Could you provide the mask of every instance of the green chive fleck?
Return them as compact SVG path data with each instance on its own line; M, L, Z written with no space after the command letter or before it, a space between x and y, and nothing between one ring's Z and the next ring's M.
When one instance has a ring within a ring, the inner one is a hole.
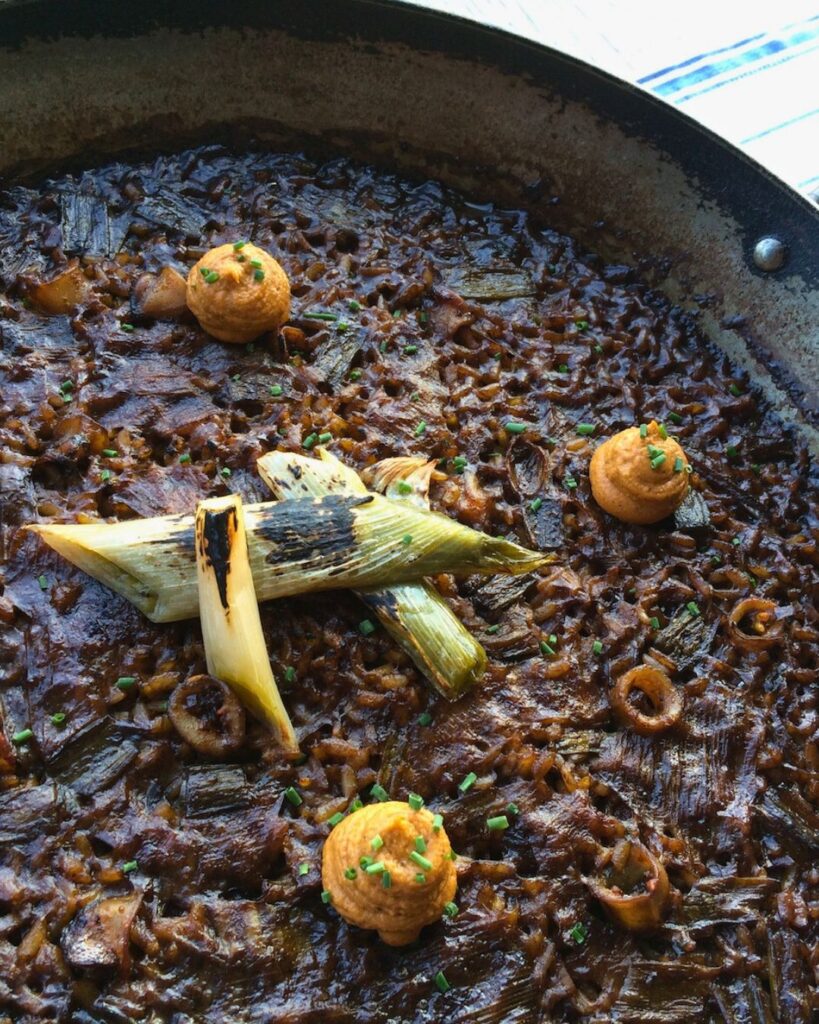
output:
M329 890L324 890L321 894L321 899L324 904L327 905L331 904L332 900L332 896Z
M232 473L231 469L228 467L221 467L220 474L224 477L230 477Z
M390 871L384 871L381 877L382 888L386 889L391 888L392 884Z
M694 601L691 601L686 604L686 608L691 615L695 617L701 615L700 610L698 606Z
M410 355L414 354L418 352L418 346L414 344L411 344L404 347L403 351L405 355Z
M293 806L298 807L303 803L303 799L299 792L292 786L290 786L285 791L284 796Z
M364 870L369 866L374 863L374 859L370 857L365 855L359 858L359 863L360 867Z
M558 366L558 372L565 374L569 373L570 371L568 364L563 363Z
M350 373L349 377L351 381L357 381L362 378L363 372L359 369L353 369Z
M574 323L578 329L582 331L586 330L588 327L588 321L584 320L579 320Z
M260 269L255 269L253 276L255 281L260 282L264 280L265 276L265 272Z
M328 824L332 827L336 826L343 820L344 816L342 812L337 812L328 819Z
M352 881L357 877L357 870L353 867L348 867L344 872L345 879Z
M668 419L676 425L682 424L683 419L681 415L674 411L668 413Z
M517 815L519 814L519 807L513 802L509 802L505 808L506 814Z
M641 438L644 439L647 437L648 428L647 424L641 424L639 428L639 433Z
M667 456L665 452L661 452L655 456L651 460L651 466L652 470L658 469L666 460Z
M587 937L587 931L582 923L578 922L572 928L569 933L572 939L580 945L584 943Z
M333 437L332 432L323 432L318 435L318 441L323 444L325 444L331 441Z
M403 495L407 495L413 493L413 488L410 484L402 480L397 482L397 490L399 494Z
M182 464L191 463L191 455L188 453L184 453L179 456L178 462Z
M604 648L602 642L598 640L594 640L592 649L595 655L599 655L603 653Z
M461 456L456 456L453 460L453 467L455 471L460 473L465 469L468 463L467 459Z
M247 242L245 240L241 240L233 243L233 247L234 251L239 251L246 246Z
M26 728L14 733L11 738L13 743L16 745L21 745L27 743L34 735L32 728Z
M652 629L657 630L660 628L660 622L658 617L654 616L649 619L649 623Z
M111 473L110 469L103 469L100 474L100 478L103 482L107 482L111 477Z
M550 644L545 641L541 641L539 645L541 653L547 656L554 656L556 652L554 648Z
M427 425L425 421L421 420L416 427L414 431L414 436L419 437L423 435L426 431Z
M726 445L726 453L729 458L734 458L738 456L738 448L734 445Z
M415 849L420 853L425 853L427 848L427 843L423 836L417 836L414 841Z
M41 575L37 577L37 581L41 591L45 591L48 589L49 585L48 579L45 575Z
M421 884L426 884L427 879L425 874L419 872L415 874L414 878L416 883Z
M452 901L448 901L443 908L443 912L446 917L450 918L454 918L458 914L459 910L458 906Z
M347 812L351 814L360 809L364 806L362 800L358 797L356 797L351 804Z
M531 512L535 513L539 510L543 503L543 498L538 496L531 502L529 507Z
M318 440L319 435L315 432L311 432L302 442L302 447L307 450L311 449L315 445Z
M358 627L361 634L366 637L374 633L376 628L370 619L365 619L360 622Z
M676 457L674 462L673 469L675 473L679 473L683 471L685 465L684 460L680 457Z
M134 331L135 329L133 324L125 322L120 324L120 328L123 332L130 333Z
M307 875L310 870L310 866L308 862L302 862L298 868L298 875L302 877Z
M58 726L64 723L66 719L66 714L63 712L57 712L50 716L50 720L54 725Z
M564 482L566 487L571 490L576 489L578 485L576 479L570 476L565 478Z
M320 320L330 322L338 321L338 317L336 314L324 312L307 312L303 314L304 318Z
M667 430L662 423L658 425L658 430L660 437L664 440L668 438L668 434Z
M412 535L408 534L404 534L402 538L402 544L406 546L410 545L412 542Z
M380 802L385 802L389 800L389 795L385 789L380 784L376 783L371 787L370 794L372 797Z
M439 971L435 976L434 980L438 990L442 993L446 993L451 987L451 985L447 979L443 971Z
M731 542L733 546L738 546L741 544L741 540L739 537L736 537L732 538Z
M443 816L437 812L433 817L433 822L432 826L433 832L438 833L441 829L443 825Z
M409 859L411 860L420 867L427 871L431 870L433 866L431 861L416 850L412 850L409 855Z
M115 686L121 690L127 690L134 686L137 682L137 678L133 676L123 676L116 679Z
M371 841L370 844L373 851L378 851L384 844L382 837L378 834L376 834Z
M527 425L523 423L515 421L507 421L503 428L509 433L518 435L524 433L527 428Z
M412 810L419 811L424 805L424 800L419 794L411 793L408 796L407 801Z
M430 725L432 721L432 717L430 713L425 711L421 713L418 718L418 722L421 726L425 727Z
M593 434L596 428L594 424L584 423L579 423L576 427L576 433L581 436L589 436Z
M386 866L383 861L377 861L368 865L364 870L369 875L377 875L381 874L386 870Z
M219 280L219 276L218 272L212 270L208 270L204 276L206 283L212 284Z
M488 818L486 823L489 830L494 831L501 831L509 828L510 824L507 815L499 815L499 816Z
M741 389L736 383L732 383L729 388L731 394L736 397L741 395L742 393Z
M249 260L251 267L257 268L261 268L263 265L261 260L257 258Z
M295 681L296 675L296 671L293 666L289 666L285 669L284 678L286 683L291 684Z
M466 793L474 784L477 780L477 775L473 772L469 772L458 786L459 791L462 793Z
M345 334L349 328L348 322L341 320L339 320L336 325L336 330L338 334Z
M118 453L117 450L107 448L102 451L103 456L110 457L116 457Z
M494 624L487 627L485 631L487 634L491 634L493 635L498 633L500 629L500 624Z
M138 869L138 863L135 859L127 862L123 864L121 870L123 874L128 874L133 872Z
M361 310L361 305L359 301L355 299L349 299L347 302L348 308L353 312L357 312Z
M280 384L276 384L269 387L269 391L272 396L277 397L281 396L283 393L283 388Z

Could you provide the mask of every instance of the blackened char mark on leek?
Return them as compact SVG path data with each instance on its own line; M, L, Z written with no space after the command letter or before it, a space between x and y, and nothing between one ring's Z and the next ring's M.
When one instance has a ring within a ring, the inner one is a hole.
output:
M265 560L271 565L305 561L339 561L356 548L355 521L352 510L373 501L371 496L352 497L332 495L315 502L302 501L282 503L288 514L272 517L259 527L258 532L274 546Z
M237 530L237 516L234 507L218 512L205 511L202 535L202 555L213 569L219 592L220 600L223 608L228 609L227 583L230 570L230 560L234 537Z

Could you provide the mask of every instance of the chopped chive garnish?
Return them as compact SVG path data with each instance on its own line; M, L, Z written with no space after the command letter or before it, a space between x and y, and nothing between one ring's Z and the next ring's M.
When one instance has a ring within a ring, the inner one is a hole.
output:
M570 476L565 478L564 482L566 487L571 490L576 489L578 485L576 479Z
M701 614L698 605L693 601L691 601L686 604L686 608L692 616L698 616Z
M399 494L403 495L407 495L413 493L413 488L410 484L402 480L397 482L397 490Z
M135 859L127 862L123 864L121 869L123 874L128 874L133 872L138 869L138 863Z
M124 322L119 325L121 330L127 333L133 332L135 329L133 324L126 322Z
M13 743L17 745L21 745L26 743L34 736L32 728L26 728L14 733L11 738Z
M372 787L370 791L371 796L380 802L385 802L389 800L389 795L385 789L380 784L376 783Z
M529 507L531 512L535 513L539 510L543 503L543 498L539 496L532 500Z
M661 452L655 456L651 460L651 468L654 470L658 469L666 460L667 456L665 452Z
M353 312L357 312L361 310L361 305L359 301L355 299L349 299L347 303L349 309Z
M473 772L469 772L461 782L458 787L459 791L462 793L466 793L474 784L477 780L477 775Z
M416 427L414 431L414 436L419 437L423 435L426 431L427 427L426 421L421 420Z
M425 853L427 848L427 843L423 836L417 836L414 841L415 849L420 853Z
M100 474L100 479L104 482L110 480L112 474L110 469L103 469Z
M565 374L570 372L570 368L568 364L563 363L558 366L558 372Z
M380 835L376 834L371 841L370 845L373 851L378 851L384 845L384 841Z
M517 815L519 814L519 807L513 802L509 802L505 808L506 814Z
M527 429L527 425L523 423L515 421L509 421L505 423L504 428L508 433L515 434L522 434Z
M411 793L408 796L407 801L410 807L415 811L419 811L424 805L424 799L419 794Z
M414 878L416 883L421 884L425 884L427 880L426 875L420 872L415 874Z
M651 627L657 631L660 627L660 622L658 617L654 616L649 619L649 623Z
M42 592L48 589L49 585L48 579L45 575L41 575L37 577L37 582Z
M660 437L664 440L668 438L668 433L666 427L662 423L658 425L658 430Z
M650 459L655 457L663 452L664 450L650 443L646 447L647 454Z
M206 278L209 272L208 268L204 267L200 267L199 269L200 275L204 278Z
M307 450L311 449L315 444L318 440L318 433L312 432L302 441L302 447Z
M276 384L269 387L269 391L272 396L277 397L281 396L283 393L283 388L280 384Z
M351 381L358 381L362 377L363 373L360 369L353 369L350 373L349 377Z
M123 676L116 679L115 685L118 689L123 690L129 689L135 685L137 681L137 678L133 676Z
M427 871L431 870L433 866L431 861L416 850L412 850L409 855L409 859L411 860L420 867Z
M599 344L595 344L594 346L594 350L596 354L603 354L603 346Z
M289 684L294 683L296 676L296 669L292 666L288 666L285 670L284 677L285 681Z
M412 543L412 535L408 534L404 534L402 538L402 542L406 547Z
M443 818L440 813L436 813L433 817L433 822L432 826L433 832L438 833L441 829L443 825Z
M323 432L318 435L318 441L323 444L325 444L332 440L333 436L331 432Z
M336 330L338 334L342 334L346 333L349 328L348 322L341 320L339 320L336 325Z
M731 541L732 545L737 546L741 545L741 539L738 537L734 537Z
M668 412L668 419L676 425L679 425L683 419L681 415L674 411Z
M461 456L456 456L453 460L453 467L456 472L462 472L465 467L469 464L466 458Z
M598 640L594 640L592 649L595 655L599 655L603 653L604 648L602 642Z
M364 870L369 875L377 875L381 874L386 870L386 866L383 861L376 861L366 866Z
M184 453L179 456L178 462L182 464L191 463L191 455L188 453Z
M558 639L556 635L552 633L548 636L548 640L549 644L555 647L558 643Z
M510 825L507 815L500 815L494 817L488 818L486 823L489 830L494 831L506 830Z
M338 321L338 317L336 314L324 312L307 312L303 314L304 318L314 319L330 322Z
M736 383L732 383L729 388L730 393L735 396L739 396L743 393L740 388Z
M584 320L579 320L574 323L578 329L582 331L588 329L588 321Z
M303 803L303 799L299 792L292 786L290 786L285 791L284 796L292 805L298 807Z
M67 379L60 386L60 391L71 391L74 387L74 382Z
M357 870L353 867L348 867L344 872L345 879L352 881L357 877Z
M242 263L246 261L246 257L244 254L240 254L236 256L236 258L238 262Z
M228 467L221 467L220 474L224 477L230 477L232 473L231 469Z
M427 311L422 311L418 313L418 319L421 324L426 324L429 320L429 315Z
M351 804L347 812L351 814L360 809L364 806L362 800L358 797L356 797Z
M303 877L309 873L310 869L310 864L307 862L302 862L298 868L298 875Z
M581 945L585 942L587 935L586 928L579 922L572 927L569 934L574 941Z
M370 619L365 619L360 622L358 627L361 634L366 637L374 633L376 628Z
M219 280L219 276L218 272L212 270L208 270L204 276L206 283L210 284L214 283Z
M261 282L265 277L265 272L260 269L255 269L253 275L255 282Z
M442 993L446 993L451 988L451 984L448 981L443 971L439 971L435 976L434 980L438 990Z
M374 863L374 858L364 855L359 858L359 864L362 869L366 869L370 865Z
M404 347L403 351L405 355L410 355L414 354L418 352L418 346L414 344L411 344Z
M247 242L245 240L241 240L233 243L233 247L234 251L239 251L246 246Z
M726 445L726 453L729 458L737 457L738 453L738 448L734 445Z
M389 343L385 338L379 345L379 353L384 354L387 352Z
M648 428L647 424L641 424L639 428L639 433L641 438L644 439L647 437Z
M381 877L382 888L388 889L392 887L391 875L389 871L384 871Z
M589 436L593 434L596 428L594 424L584 423L579 423L576 427L576 433L581 436Z
M459 910L458 906L452 901L448 901L443 908L443 912L446 917L450 918L454 918L458 914Z
M66 718L66 714L63 712L57 712L50 716L50 721L55 725L60 725L64 722Z
M556 652L554 648L550 644L545 641L541 641L539 646L541 653L547 656L554 656Z
M450 860L454 862L455 861L457 860L458 855L455 851L451 849L449 855Z
M107 448L102 450L102 454L107 457L116 457L118 453L117 450Z
M337 825L343 820L344 816L342 812L337 812L328 819L328 823L331 827L335 827Z
M488 634L495 634L499 632L500 628L500 624L494 624L486 628L485 632Z
M258 268L262 268L263 265L261 259L255 258L249 261L251 267Z
M327 905L331 904L332 900L332 896L329 890L323 890L321 894L321 899L324 904Z
M421 713L418 718L418 722L421 726L425 727L430 725L432 721L432 717L430 713L425 711Z
M679 473L683 471L685 465L684 460L680 457L676 457L674 462L673 469L675 473Z

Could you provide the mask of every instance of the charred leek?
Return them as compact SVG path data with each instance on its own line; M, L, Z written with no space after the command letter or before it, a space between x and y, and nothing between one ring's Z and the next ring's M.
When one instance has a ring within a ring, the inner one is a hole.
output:
M333 495L317 500L305 499L249 505L244 510L249 558L257 599L265 600L324 589L377 587L387 583L403 582L442 572L467 573L525 573L551 560L551 556L529 551L510 541L485 535L437 514L417 510L375 494L360 496ZM132 602L153 621L165 623L198 615L193 516L174 515L108 524L31 526L49 545L74 564ZM403 539L412 536L409 546Z
M377 615L386 629L445 698L453 701L479 679L485 670L486 656L481 646L455 616L443 598L426 582L399 584L367 591L357 590L358 595ZM319 460L275 451L257 461L258 472L278 498L290 498L306 492L317 497L330 494L368 494L366 486L358 474L319 447ZM374 485L392 498L428 509L427 493L434 464L424 459L390 459L378 464L379 473L373 477Z
M298 743L292 725L277 688L266 649L249 560L241 498L237 494L201 502L197 509L195 521L196 574L198 583L199 609L208 673L231 687L245 705L276 734L282 746L289 751L298 751Z

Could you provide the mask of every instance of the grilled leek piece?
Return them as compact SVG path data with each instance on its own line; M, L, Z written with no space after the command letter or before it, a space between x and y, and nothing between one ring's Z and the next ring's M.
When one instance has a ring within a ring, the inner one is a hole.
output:
M446 601L426 582L412 582L356 593L373 610L387 630L444 698L454 701L481 677L486 668L486 656L482 647L455 616ZM322 448L317 448L318 459L276 451L260 458L256 468L277 498L290 498L306 492L317 497L329 494L368 494L366 486L358 474ZM384 489L389 497L427 509L427 495L434 464L422 458L387 459L373 468L381 471L372 478L378 490Z
M444 516L416 509L375 494L341 495L248 505L244 510L249 558L256 594L260 601L318 590L377 587L385 583L404 582L441 572L466 573L525 573L547 563L552 558L458 524ZM154 622L175 621L198 616L193 516L173 515L107 524L30 526L42 539L72 563L128 599ZM403 541L407 534L413 538L410 546Z
M237 494L199 502L195 519L195 545L199 608L208 673L231 687L247 708L275 734L284 750L297 753L299 744L278 690L267 653L249 559L241 498Z

